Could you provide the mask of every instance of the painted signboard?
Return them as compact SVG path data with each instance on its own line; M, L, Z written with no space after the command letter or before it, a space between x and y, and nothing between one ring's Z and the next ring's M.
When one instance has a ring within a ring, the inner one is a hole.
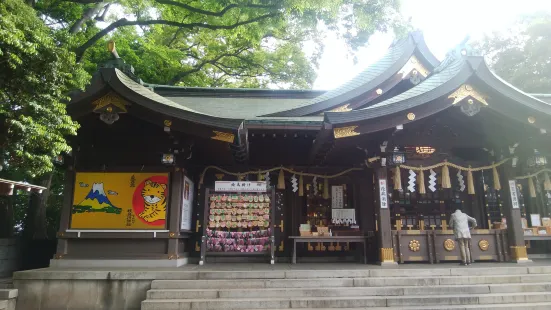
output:
M184 176L184 182L182 210L181 229L184 230L191 230L192 219L194 187L194 183L188 178Z
M267 186L265 181L215 181L215 191L218 192L267 192Z
M165 229L169 186L168 179L168 173L76 173L71 222L71 229Z

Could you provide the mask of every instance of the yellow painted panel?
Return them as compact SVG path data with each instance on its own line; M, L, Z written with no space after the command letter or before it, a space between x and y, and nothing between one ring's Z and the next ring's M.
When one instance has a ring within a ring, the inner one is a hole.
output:
M71 222L71 229L164 229L166 225L166 214L169 190L168 173L76 173Z

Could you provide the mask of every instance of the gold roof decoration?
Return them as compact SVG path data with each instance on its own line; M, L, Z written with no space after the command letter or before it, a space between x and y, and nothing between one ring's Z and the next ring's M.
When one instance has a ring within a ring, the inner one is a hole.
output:
M425 78L430 74L430 72L418 59L415 55L412 55L405 65L404 66L400 71L404 76L415 71L419 74Z
M355 131L358 127L359 126L347 126L349 127L334 128L334 135L335 139L347 137L360 135L360 133Z
M471 97L475 99L481 103L487 106L488 104L486 100L487 96L484 95L475 90L470 84L462 84L458 89L448 96L449 99L454 99L453 103L454 105L468 97ZM472 105L472 102L468 102L471 103Z
M216 140L222 141L224 142L233 143L235 138L234 134L225 132L217 131L213 131L214 136L211 137L211 139Z
M349 107L350 105L351 104L346 104L344 105L343 105L339 107L333 109L327 112L347 112L353 110Z
M115 113L126 113L127 110L126 106L130 104L124 99L117 94L111 91L102 97L92 102L94 106L93 112L100 113L104 111L113 112L113 107L117 108L116 109Z

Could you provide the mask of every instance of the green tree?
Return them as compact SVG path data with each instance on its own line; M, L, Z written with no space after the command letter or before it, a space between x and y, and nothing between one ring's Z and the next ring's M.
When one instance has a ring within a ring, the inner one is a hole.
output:
M490 36L486 36L481 42L478 42L478 46L487 57L490 65L495 72L510 83L529 93L549 93L551 90L551 15L547 14L538 14L525 17L519 20L516 24L506 31L502 32L497 32Z
M106 42L111 39L115 40L120 55L136 68L136 72L145 82L191 86L257 87L279 86L289 88L309 88L315 79L314 67L323 49L323 35L328 31L337 32L352 50L366 43L370 35L377 31L393 30L401 33L404 29L398 11L399 0L186 0L38 0L34 6L52 27L69 34L71 44L89 72L109 57L105 51ZM311 55L304 54L305 42L315 45Z
M5 0L0 3L0 123L2 129L0 136L0 163L3 167L3 173L18 173L23 177L34 177L52 170L52 158L63 152L67 152L71 149L64 138L68 135L75 135L78 126L66 113L65 104L69 90L83 87L88 78L87 74L75 61L75 55L66 48L60 45L54 36L54 31L45 25L33 9L20 0Z

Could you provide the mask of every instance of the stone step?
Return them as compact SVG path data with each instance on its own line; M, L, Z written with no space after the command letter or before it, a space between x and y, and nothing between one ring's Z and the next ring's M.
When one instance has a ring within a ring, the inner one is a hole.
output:
M17 298L18 294L18 290L16 289L0 289L0 300L6 300L10 299Z
M271 280L267 279L253 279L246 281L224 280L153 280L151 287L153 289L207 289L252 288L266 288L319 287L350 287L354 286L354 279L350 278L323 278L319 279L275 279Z
M422 269L418 269L405 267L401 268L371 268L347 270L243 270L221 271L199 271L195 273L189 272L184 272L180 274L171 274L171 279L207 280L240 279L305 279L328 278L357 278L380 277L423 277L446 276L472 276L495 275L515 275L538 274L551 274L551 266L515 267L498 267L490 268L484 267L484 264L476 264L476 266L469 267Z
M272 298L295 297L343 297L366 296L398 296L421 295L447 295L470 294L506 293L527 292L551 292L551 283L533 283L529 284L512 284L478 285L440 286L427 286L417 287L413 286L381 287L332 287L328 286L319 288L283 288L239 289L154 289L147 291L147 299L205 299L228 298Z
M0 310L7 310L8 306L8 301L6 300L0 300Z
M250 279L246 281L224 280L153 280L151 287L153 289L209 289L244 288L297 288L320 287L371 287L394 286L410 286L463 285L486 284L547 282L551 279L551 274L527 274L525 275L503 275L481 276L458 276L436 277L393 277L387 278L383 277L361 278L329 278L307 279Z
M480 294L460 295L446 295L384 296L332 297L288 298L253 298L231 299L226 298L210 299L148 299L142 302L142 310L170 310L233 309L258 308L265 309L270 308L277 309L300 308L335 308L388 307L423 306L500 304L523 303L551 302L551 293L545 292L535 293Z
M525 303L503 304L472 305L457 305L435 306L417 306L395 307L381 307L359 308L339 308L339 310L367 310L365 309L374 310L464 310L468 309L487 310L497 309L500 310L516 310L520 309L539 310L547 310L551 309L551 302L549 303ZM333 310L330 308L303 308L303 310L308 310L312 309L319 310ZM275 309L242 309L245 310L277 310Z

